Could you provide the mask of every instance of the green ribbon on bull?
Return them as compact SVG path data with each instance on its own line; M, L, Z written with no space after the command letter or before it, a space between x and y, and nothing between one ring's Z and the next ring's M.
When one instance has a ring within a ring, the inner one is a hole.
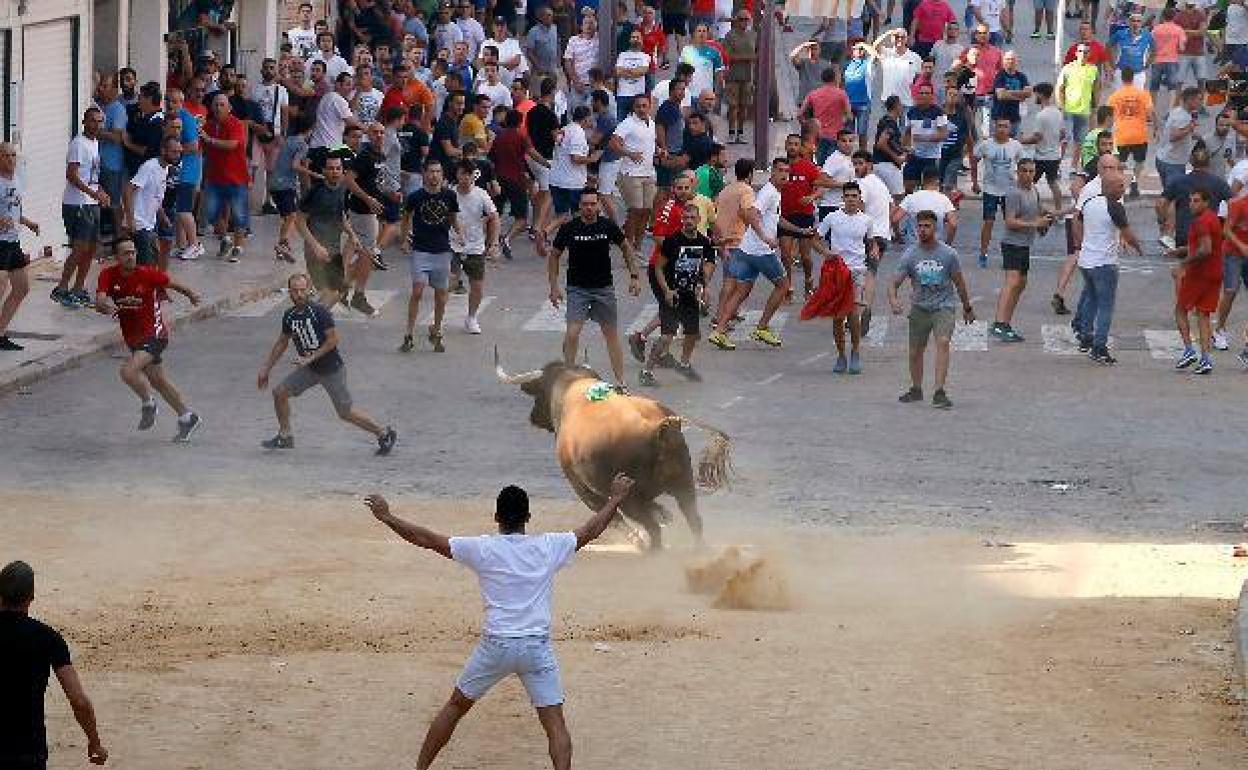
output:
M615 387L608 382L598 381L588 387L585 394L586 400L592 402L600 402L605 400L611 396L615 391Z

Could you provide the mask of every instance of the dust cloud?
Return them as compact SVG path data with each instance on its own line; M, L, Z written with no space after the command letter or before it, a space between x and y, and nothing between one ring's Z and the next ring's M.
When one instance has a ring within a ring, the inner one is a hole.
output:
M793 602L787 576L777 563L775 554L761 555L749 546L724 546L716 556L685 566L686 586L691 592L715 596L711 606L716 609L761 610L787 610L792 608Z

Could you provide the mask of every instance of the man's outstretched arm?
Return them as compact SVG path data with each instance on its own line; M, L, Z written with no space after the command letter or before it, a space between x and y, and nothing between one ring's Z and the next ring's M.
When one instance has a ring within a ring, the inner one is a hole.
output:
M619 504L626 498L634 483L633 479L622 473L618 473L613 480L610 491L610 495L601 509L575 531L578 550L599 537L605 530L616 514Z
M365 504L376 518L405 540L414 545L431 550L449 559L452 558L448 537L435 532L425 527L405 521L391 514L388 503L381 495L366 495Z

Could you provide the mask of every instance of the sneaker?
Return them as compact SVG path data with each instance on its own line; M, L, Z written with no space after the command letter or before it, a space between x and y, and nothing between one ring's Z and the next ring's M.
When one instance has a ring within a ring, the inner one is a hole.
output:
M445 352L445 347L443 341L443 336L441 331L435 327L430 327L428 335L429 341L433 347L433 351L440 353Z
M643 369L639 372L638 381L640 385L650 387L656 387L658 384L657 379L652 371L645 369Z
M90 294L84 289L78 289L69 291L69 294L76 306L86 308L93 307L94 303Z
M462 295L467 293L467 289L462 280L458 280L452 290L452 293L458 295Z
M1053 40L1057 37L1056 36L1054 32L1047 32L1045 35L1046 40Z
M1077 335L1077 346L1080 353L1088 353L1093 348L1093 339L1089 336Z
M1222 329L1214 332L1212 340L1212 344L1215 349L1222 351L1229 350L1229 341L1224 331Z
M1106 348L1091 349L1088 354L1090 360L1098 364L1105 365L1113 365L1117 363L1117 359L1112 356Z
M708 338L709 343L722 350L727 350L731 351L736 349L736 345L722 332L717 331L711 334Z
M986 253L982 253L978 255L978 266L981 268L988 268L988 257Z
M847 373L853 375L861 374L862 368L859 353L851 352L849 359Z
M200 428L203 422L201 418L196 414L192 412L186 420L179 418L178 423L178 432L173 438L174 442L184 443L189 441L190 437Z
M844 374L847 370L847 361L846 357L842 355L838 355L833 367L832 368L832 373L837 374Z
M990 335L1004 341L1008 335L1010 329L1009 325L1001 322L994 322L991 326L989 330Z
M218 255L218 259L226 259L229 255L231 249L231 245L229 240L225 238L222 238L219 244Z
M478 320L473 316L468 316L465 320L464 325L466 332L473 335L478 335L482 334L482 330Z
M767 327L757 327L751 333L750 337L754 340L765 344L772 347L782 347L782 339Z
M261 442L262 448L269 450L290 449L294 447L293 436L285 435L279 433L271 438Z
M180 253L180 258L185 261L193 261L198 259L205 254L205 248L202 242L197 241L196 243L189 246ZM292 253L286 261L293 263L295 261ZM288 243L286 248L290 249Z
M51 291L49 296L52 301L59 303L66 307L76 307L76 303L68 291L59 287L54 287Z
M933 407L941 409L948 409L952 407L952 403L943 389L938 389L933 393L932 404Z
M230 263L239 263L242 253L241 247L236 246L232 246L229 251L226 261Z
M1184 369L1196 363L1200 360L1200 356L1191 348L1186 348L1179 357L1174 366L1176 370Z
M1211 374L1214 368L1213 360L1207 355L1202 355L1193 369L1193 373L1199 375L1204 375Z
M923 393L921 387L912 387L901 395L898 400L902 403L909 403L921 401L923 400Z
M373 269L379 271L388 271L388 265L384 260L379 249L375 249L371 255L371 261Z
M410 353L414 351L415 347L412 335L405 335L402 343L398 349L399 352L404 353Z
M0 336L0 350L7 351L19 351L24 350L24 346L15 342L7 336Z
M1017 343L1022 342L1026 339L1010 325L1006 325L1002 341L1008 343Z
M372 317L377 314L377 310L368 301L363 291L355 291L352 295L350 300L349 307L367 316Z
M136 430L144 431L153 427L157 413L157 405L154 401L151 403L144 403L141 407L141 416Z
M660 368L675 369L679 363L672 353L668 352L663 355L657 363Z
M1168 249L1176 249L1176 242L1173 236L1163 235L1158 238L1158 242L1164 247Z
M375 454L380 456L384 456L390 453L397 441L397 432L391 427L387 426L383 434L378 437L378 448Z
M677 362L672 368L679 374L684 377L687 381L694 382L702 382L704 378L693 368L691 364L686 364Z
M1237 359L1245 369L1248 369L1248 348L1243 349L1236 356Z
M645 339L640 332L634 332L629 334L627 339L630 352L633 357L640 363L644 363L645 359L646 347Z
M1056 315L1068 315L1070 311L1067 307L1062 296L1055 293L1050 303L1053 310Z
M1037 40L1041 39L1041 32L1037 30L1030 34L1030 39Z
M1138 182L1133 180L1129 185L1128 194L1128 199L1138 199L1140 196L1140 192Z

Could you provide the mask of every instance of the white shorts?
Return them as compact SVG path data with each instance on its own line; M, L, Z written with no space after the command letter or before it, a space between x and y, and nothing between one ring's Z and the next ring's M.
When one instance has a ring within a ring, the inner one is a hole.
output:
M873 167L875 173L885 184L891 195L896 196L904 194L904 183L902 170L893 163L888 161L881 161L875 163Z
M600 194L607 195L615 194L616 188L616 180L618 176L620 167L620 160L604 163L600 163L598 174L598 190Z
M527 161L528 167L534 179L538 192L548 192L550 187L549 182L550 167L544 164L536 162L529 158Z
M458 678L455 686L472 701L480 700L493 686L508 675L514 674L519 677L528 694L533 705L538 708L563 704L564 699L558 663L549 637L503 637L483 635Z
M860 307L864 307L867 305L866 298L866 284L868 273L867 269L864 267L860 269L856 268L850 270L851 277L853 284L853 293L855 304Z

